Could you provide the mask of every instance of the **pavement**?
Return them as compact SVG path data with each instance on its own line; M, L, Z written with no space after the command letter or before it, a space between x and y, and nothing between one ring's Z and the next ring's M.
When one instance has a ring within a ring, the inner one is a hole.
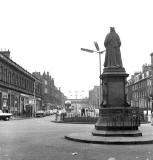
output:
M142 136L132 137L124 137L120 136L114 137L108 136L110 137L100 136L93 136L92 134L92 130L91 132L77 133L73 133L66 135L65 136L66 139L78 142L86 143L101 144L125 144L123 145L130 144L153 144L153 127L150 122L145 124L141 124L140 128L139 126L139 130L142 134ZM114 131L117 132L119 131ZM94 129L93 130L94 132Z
M14 116L9 120L18 120L31 119L36 117L31 117L19 116L15 116L14 118Z

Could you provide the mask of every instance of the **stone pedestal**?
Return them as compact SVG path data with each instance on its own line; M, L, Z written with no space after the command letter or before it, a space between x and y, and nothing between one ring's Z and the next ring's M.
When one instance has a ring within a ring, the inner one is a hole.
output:
M139 124L140 126L139 108L134 107L130 107L128 103L126 101L125 87L126 81L128 74L126 74L125 69L120 67L110 67L108 68L104 68L103 74L102 74L100 78L102 79L103 96L103 100L102 105L100 111L100 116L96 124L95 123L95 128L93 132L91 133L95 136L142 136L142 134L138 129Z

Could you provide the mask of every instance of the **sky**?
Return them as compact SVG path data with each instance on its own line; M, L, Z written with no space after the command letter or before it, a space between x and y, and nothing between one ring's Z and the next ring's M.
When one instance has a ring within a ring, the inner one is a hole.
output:
M151 60L150 55L153 51L153 8L152 10L153 0L81 0L4 0L0 0L0 46L1 50L9 49L11 53L11 59L31 73L37 71L42 73L45 71L50 73L55 82L55 86L60 87L63 93L70 98L88 96L88 91L96 85L99 85L99 59L98 54L85 52L81 51L80 48L96 49L93 42L97 41L101 50L105 50L104 43L105 37L109 32L112 25L120 37L122 43L121 48L121 53L123 64L129 76L142 69L142 65L146 63L150 64ZM105 55L104 53L101 58L102 64L102 71Z

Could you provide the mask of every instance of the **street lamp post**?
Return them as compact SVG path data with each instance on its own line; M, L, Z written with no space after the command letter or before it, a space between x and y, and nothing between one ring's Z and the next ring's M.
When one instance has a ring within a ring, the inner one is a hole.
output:
M91 53L98 53L99 55L99 71L100 73L99 73L101 77L101 54L103 54L105 51L106 50L100 51L99 46L97 42L94 42L94 44L96 48L96 50L92 50L83 48L80 49L83 51ZM101 101L101 79L99 76L100 80L100 84L99 95L99 107L100 109Z
M78 91L75 91L75 97L76 101L75 99L76 103L76 116L78 111L77 108L77 103L78 93L77 95Z

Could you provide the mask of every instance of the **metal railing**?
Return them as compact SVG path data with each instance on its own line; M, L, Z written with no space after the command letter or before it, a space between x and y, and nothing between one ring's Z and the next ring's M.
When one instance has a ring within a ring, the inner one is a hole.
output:
M86 114L82 116L81 114L72 113L68 113L66 114L56 114L56 116L55 120L58 121L67 121L65 120L72 121L76 121L74 120L78 121L82 121L80 120L85 121L83 120L87 121L87 119L91 121L93 119L94 122L96 118L97 121L99 116L98 114Z
M106 126L139 126L140 124L140 117L135 115L128 116L120 115L109 115L109 117L102 117L102 121L108 125Z

